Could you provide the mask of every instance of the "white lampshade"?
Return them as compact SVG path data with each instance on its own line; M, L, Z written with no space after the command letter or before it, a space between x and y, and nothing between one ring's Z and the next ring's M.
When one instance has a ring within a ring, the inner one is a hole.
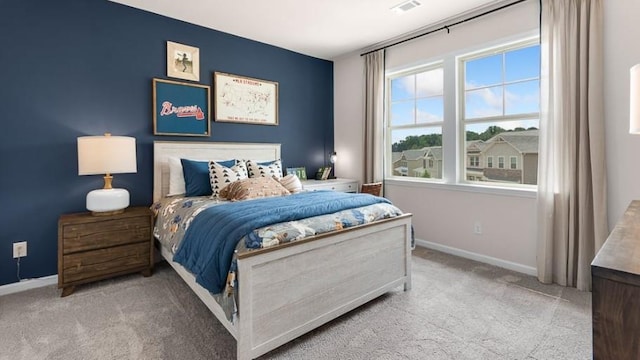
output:
M630 134L640 134L640 64L637 64L630 69L630 126L629 130Z
M84 175L130 173L137 173L136 149L135 138L122 136L111 136L106 134L103 136L86 136L77 138L78 150L78 175Z
M95 190L88 193L86 199L86 207L96 215L122 212L129 204L129 192L124 189L114 189L111 184L112 180L111 174L122 173L137 173L136 149L135 138L106 134L102 136L86 136L77 138L78 152L78 175L86 175L105 174L104 178L105 182L103 189Z

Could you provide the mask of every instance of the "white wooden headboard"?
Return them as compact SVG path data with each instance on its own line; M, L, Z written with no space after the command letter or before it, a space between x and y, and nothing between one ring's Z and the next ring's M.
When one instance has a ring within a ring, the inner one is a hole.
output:
M157 201L167 194L169 190L169 172L168 157L175 157L196 160L216 160L239 159L250 159L260 161L269 161L281 158L280 153L281 144L272 143L231 143L209 142L184 142L162 141L154 141L154 179L153 200Z

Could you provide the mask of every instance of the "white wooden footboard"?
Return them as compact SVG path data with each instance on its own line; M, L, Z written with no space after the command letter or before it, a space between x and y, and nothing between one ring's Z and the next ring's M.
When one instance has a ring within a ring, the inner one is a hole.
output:
M239 289L238 359L253 359L369 301L402 284L407 291L411 286L411 241L410 213L401 217L387 220L372 225L360 226L331 235L317 237L308 241L270 251L265 250L240 257L238 261Z

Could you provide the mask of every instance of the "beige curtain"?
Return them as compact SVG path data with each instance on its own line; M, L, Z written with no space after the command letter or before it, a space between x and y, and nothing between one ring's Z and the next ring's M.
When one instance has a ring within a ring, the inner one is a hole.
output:
M590 263L607 237L606 175L604 137L603 92L602 0L541 0L541 107L538 188L538 243L537 264L539 280L546 283L554 282L561 285L576 287L581 290L591 290Z
M364 125L365 134L364 139L364 153L365 157L364 170L364 179L365 183L382 181L383 177L383 158L384 142L383 138L384 94L384 66L385 50L381 49L364 56L365 66L364 65L365 77L365 94Z

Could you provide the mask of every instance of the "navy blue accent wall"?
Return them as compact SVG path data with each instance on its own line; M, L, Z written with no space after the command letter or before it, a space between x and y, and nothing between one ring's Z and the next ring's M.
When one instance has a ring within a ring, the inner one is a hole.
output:
M129 189L132 205L149 206L152 200L152 144L154 140L237 142L281 142L283 166L306 166L308 174L323 165L333 147L333 63L128 7L104 0L1 0L0 5L0 219L0 285L17 282L16 263L12 256L12 242L28 240L28 257L21 259L21 278L34 278L57 274L57 219L63 213L85 211L85 196L90 190L102 187L103 181L100 176L77 176L76 137L86 135L111 134L133 136L137 139L138 170L136 174L115 175L114 186ZM200 51L200 83L212 86L214 70L279 82L279 126L270 126L212 122L212 136L207 138L154 136L152 121L152 77L166 78L166 40L198 47Z

